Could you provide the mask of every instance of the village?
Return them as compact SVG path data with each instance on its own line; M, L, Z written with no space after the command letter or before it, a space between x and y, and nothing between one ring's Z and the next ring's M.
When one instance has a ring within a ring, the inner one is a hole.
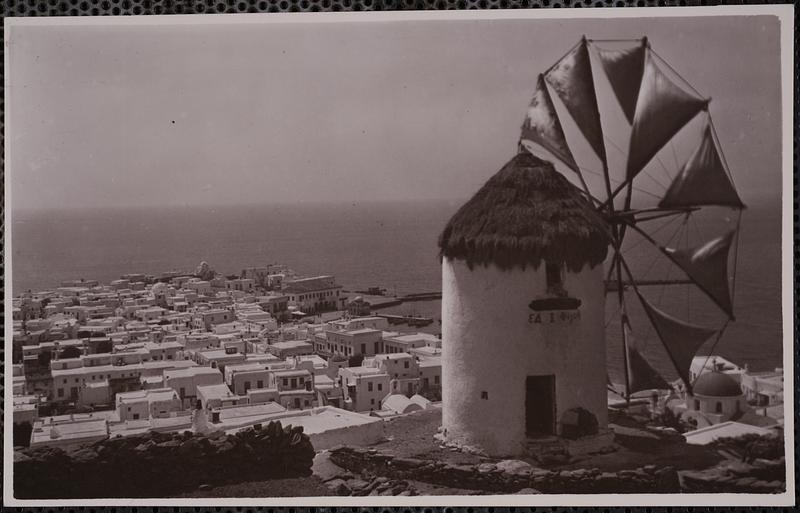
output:
M369 304L359 296L350 301L332 276L300 278L283 266L244 269L239 277L224 278L203 263L192 276L166 273L157 277L129 274L106 285L90 280L63 283L55 290L23 295L14 303L14 417L16 446L64 446L147 432L234 430L277 419L305 427L307 433L340 443L350 441L368 443L381 437L381 418L433 407L441 398L441 339L426 333L390 331L388 317L369 316Z
M68 281L53 290L22 294L14 300L13 383L14 445L31 448L56 447L67 450L96 442L153 433L233 433L277 421L284 425L301 426L317 452L342 446L365 447L387 440L385 421L422 413L435 425L441 425L442 373L442 337L397 326L397 316L375 314L361 295L349 298L333 276L299 277L286 266L249 268L225 278L204 262L192 273L128 274L106 285L92 280ZM613 424L615 414L632 415L658 426L658 434L681 432L687 444L706 445L724 437L781 434L783 425L783 371L753 372L719 356L695 356L690 367L694 394L681 393L679 380L673 392L641 393L626 401L610 387L607 395L610 427L568 444L569 420L561 420L562 456L614 453L613 438L631 437L631 429ZM427 437L434 443L434 425Z

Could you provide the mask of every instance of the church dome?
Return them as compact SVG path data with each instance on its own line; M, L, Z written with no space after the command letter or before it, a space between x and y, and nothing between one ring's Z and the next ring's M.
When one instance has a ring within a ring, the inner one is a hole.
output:
M712 371L700 375L693 386L693 393L697 395L716 397L737 397L743 394L740 386L733 378L726 374L716 371Z
M583 194L553 167L552 163L542 160L526 151L516 155L498 172L466 203L453 216L438 239L442 257L465 260L469 266L495 264L503 270L518 266L524 269L528 264L538 269L543 260L556 264L563 264L572 271L580 271L586 263L592 266L602 263L606 257L610 238L609 227Z

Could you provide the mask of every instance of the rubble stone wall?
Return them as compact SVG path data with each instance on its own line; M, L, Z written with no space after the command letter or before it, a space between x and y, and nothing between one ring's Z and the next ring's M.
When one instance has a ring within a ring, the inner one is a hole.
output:
M515 493L525 489L532 489L542 493L675 493L681 491L677 471L671 467L646 466L638 469L613 472L602 472L598 469L587 469L556 471L534 468L509 470L490 463L475 465L455 465L429 460L396 457L370 449L338 447L331 450L330 458L333 463L352 472L364 472L393 478L416 480L456 488L464 488L499 493Z
M137 436L113 438L69 450L45 447L15 452L14 469L14 495L18 498L54 499L59 498L167 497L205 485L213 486L241 482L310 475L315 450L301 427L281 426L280 422L271 422L259 429L250 428L231 435L218 432L207 435L199 435L188 431L183 433L163 433L151 432Z

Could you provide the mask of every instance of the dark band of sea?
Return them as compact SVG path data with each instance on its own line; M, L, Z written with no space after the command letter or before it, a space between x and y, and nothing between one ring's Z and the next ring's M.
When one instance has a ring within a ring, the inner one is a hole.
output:
M404 202L203 207L113 208L15 211L12 216L13 258L12 293L58 287L63 280L86 278L109 282L122 274L137 272L153 274L171 270L191 271L203 260L223 274L236 274L246 267L283 263L303 275L333 274L346 290L358 290L377 285L399 294L441 290L441 270L437 245L438 234L462 202L455 201ZM731 323L713 352L754 370L769 370L782 365L781 260L781 213L778 201L748 207L743 216L735 299L736 321ZM618 383L622 375L622 355L618 329L608 328L607 337L609 376ZM677 377L657 340L646 341L645 354L654 366L668 378ZM440 301L404 304L399 310L440 319ZM438 322L429 328L439 330ZM607 309L614 305L609 299Z

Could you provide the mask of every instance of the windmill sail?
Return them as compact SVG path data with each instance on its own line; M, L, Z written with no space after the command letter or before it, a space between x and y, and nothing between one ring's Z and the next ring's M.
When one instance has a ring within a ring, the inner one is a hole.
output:
M675 178L658 206L664 208L675 208L710 205L725 206L741 209L744 205L738 195L724 167L713 138L710 126L707 126L700 145L689 159Z
M728 273L729 253L739 226L728 234L691 248L667 247L648 231L652 224L638 222L685 214L686 219L708 206L724 206L741 210L745 208L736 190L708 113L708 126L696 136L699 145L683 164L664 195L647 204L637 195L633 208L634 190L649 194L646 190L636 187L639 175L689 124L708 108L709 99L704 98L652 49L647 40L605 39L610 44L625 43L625 47L600 48L594 45L603 41L583 38L540 77L519 139L521 151L547 153L551 160L560 160L577 174L588 198L615 234L614 251L606 277L606 292L617 291L621 321L625 380L624 397L629 398L631 393L654 389L671 389L670 385L651 365L631 340L625 302L625 292L632 288L641 301L647 322L653 327L687 389L691 391L689 372L694 355L713 336L720 337L724 330L695 325L668 314L652 305L639 292L641 285L689 285L700 290L733 321L733 282ZM637 280L623 258L627 232L632 229L687 275L675 280ZM627 160L622 169L610 169L606 154L604 129L611 129L613 125L602 126L599 101L618 105L630 126ZM604 192L596 180L590 188L575 160L570 142L566 140L562 124L567 116L578 130L603 164ZM601 66L611 90L595 90L594 65ZM676 231L679 240L688 233L685 221ZM624 180L612 179L611 171L625 176ZM624 202L614 200L625 189ZM622 267L628 277L623 281Z
M577 164L566 141L561 124L554 107L542 75L540 75L521 131L521 141L528 141L539 145L563 162L575 172L579 172Z
M638 296L648 316L673 363L679 375L689 390L691 390L691 382L689 378L689 371L692 360L699 349L716 331L714 330L694 325L680 320L658 309L652 305L637 291Z
M632 180L671 138L697 114L707 106L707 100L687 92L672 82L658 67L651 51L647 50L645 54L644 69L633 122L627 168L627 179Z
M633 48L621 50L610 50L598 49L597 54L608 78L613 91L628 121L633 123L644 67L646 39L642 40L642 45Z
M726 234L716 238L698 247L683 249L677 249L662 247L664 252L732 319L734 318L728 279L728 256L735 232L731 231Z
M546 81L551 85L589 143L600 159L605 163L606 157L604 142L590 60L587 41L583 39L575 48L559 61L546 73Z
M629 378L629 394L641 391L654 389L671 390L672 388L669 384L631 344L626 347L628 357L627 360L627 370Z

